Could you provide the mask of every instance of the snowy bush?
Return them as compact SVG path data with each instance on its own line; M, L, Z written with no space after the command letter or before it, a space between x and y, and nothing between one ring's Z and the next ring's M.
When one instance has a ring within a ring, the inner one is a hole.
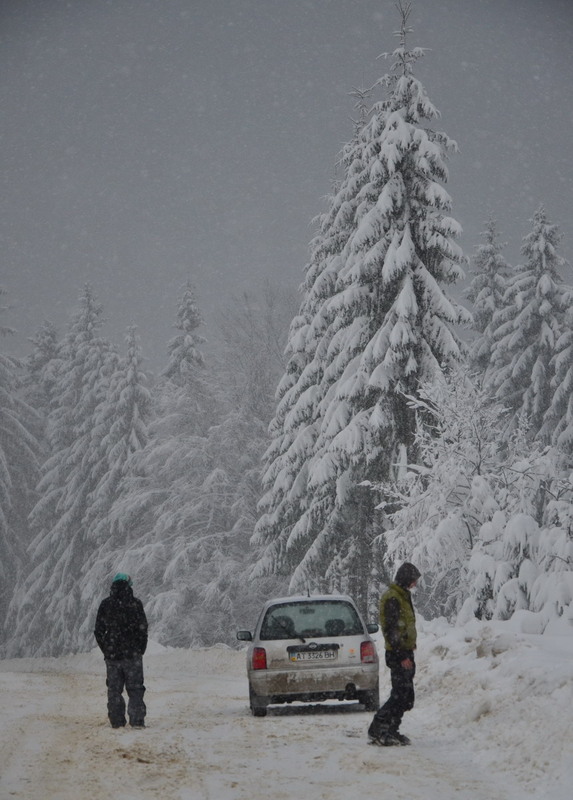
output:
M567 473L567 460L563 453L553 447L522 454L514 463L500 463L499 474L505 476L494 488L499 504L505 508L481 527L468 567L470 597L464 606L459 619L467 619L470 612L481 618L509 619L516 611L527 610L538 614L541 626L545 627L551 621L571 614L571 582L573 578L573 542L571 523L573 516L573 492Z
M420 464L409 466L403 481L382 484L379 489L386 497L384 505L388 515L388 530L384 533L389 555L395 567L402 560L414 561L423 573L419 604L426 615L456 615L467 596L467 571L482 525L491 521L499 508L495 493L495 477L499 456L503 410L487 401L487 396L463 368L453 371L440 382L423 385L419 399L411 398L409 402L418 415L423 415L425 424L418 426L417 441ZM481 578L480 594L488 593L488 579Z

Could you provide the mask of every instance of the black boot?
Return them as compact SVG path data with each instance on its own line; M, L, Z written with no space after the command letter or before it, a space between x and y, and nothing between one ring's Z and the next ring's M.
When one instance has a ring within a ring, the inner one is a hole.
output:
M382 740L388 735L389 729L388 725L380 722L375 716L368 729L368 737L370 741L377 743L381 743Z

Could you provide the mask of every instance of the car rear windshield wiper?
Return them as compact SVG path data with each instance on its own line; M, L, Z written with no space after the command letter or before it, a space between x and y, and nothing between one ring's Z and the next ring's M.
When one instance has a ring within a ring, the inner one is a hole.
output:
M285 624L278 616L274 621L288 634L288 638L295 638L299 638L303 644L307 641L298 633L294 632L294 637L292 635L292 631L287 624Z

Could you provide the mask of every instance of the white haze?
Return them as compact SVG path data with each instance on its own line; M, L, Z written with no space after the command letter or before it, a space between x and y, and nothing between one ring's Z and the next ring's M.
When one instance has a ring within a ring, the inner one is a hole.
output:
M378 55L391 48L398 17L393 0L212 0L205 2L150 0L2 0L0 7L0 135L3 164L0 197L1 281L14 308L6 321L19 331L9 346L21 355L29 349L26 340L46 317L63 327L85 281L91 281L105 307L110 337L121 343L126 324L138 324L145 354L155 366L163 362L174 316L176 292L191 272L208 322L206 338L217 338L217 315L232 293L255 291L265 277L294 289L300 284L313 231L312 218L323 209L321 198L329 191L340 146L352 136L352 87L373 84L389 67ZM498 218L510 261L515 263L532 214L541 202L564 233L563 254L571 261L571 217L573 166L570 156L573 6L568 0L414 0L411 44L429 48L418 74L441 115L443 128L458 142L460 153L451 160L449 185L454 217L464 225L463 248L471 254L490 209Z

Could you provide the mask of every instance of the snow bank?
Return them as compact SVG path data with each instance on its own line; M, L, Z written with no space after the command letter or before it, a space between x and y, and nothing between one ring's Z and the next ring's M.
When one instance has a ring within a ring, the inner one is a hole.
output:
M537 616L524 612L511 621L484 623L473 621L461 628L452 628L443 621L423 622L419 655L417 714L423 715L425 728L437 737L451 737L451 742L462 741L473 753L472 762L486 772L510 776L524 790L538 798L547 797L556 800L570 799L573 780L573 729L571 718L573 699L573 630L561 627L561 635L538 635L522 631L537 625Z

